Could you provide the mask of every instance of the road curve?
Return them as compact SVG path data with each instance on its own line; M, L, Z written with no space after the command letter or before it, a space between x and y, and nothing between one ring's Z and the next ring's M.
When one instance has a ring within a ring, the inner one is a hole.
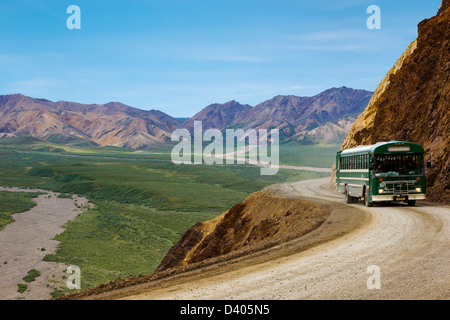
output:
M343 195L324 186L328 182L328 178L277 185L273 188L283 196L307 198L323 201L346 208L348 215L358 211L365 213L368 218L357 228L341 236L298 252L292 252L288 255L218 272L206 272L202 275L187 275L157 286L127 291L115 297L121 299L250 299L438 299L450 299L450 207L418 203L417 207L409 207L401 204L379 205L367 209L362 203L347 205L343 203Z

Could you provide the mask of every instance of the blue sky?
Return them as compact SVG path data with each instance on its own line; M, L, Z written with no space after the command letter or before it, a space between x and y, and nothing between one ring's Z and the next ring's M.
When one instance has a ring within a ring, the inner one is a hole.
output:
M435 16L441 0L343 0L339 1L323 0L73 0L1 0L0 5L0 94L21 93L32 97L88 103L103 103L117 101L142 109L157 109L176 117L190 117L211 103L223 103L234 99L245 104L255 105L277 95L311 96L329 88L344 86L372 91L417 34L417 25L421 20ZM81 10L81 30L69 30L65 24L69 16L66 12L68 5L78 5ZM378 5L381 10L381 30L369 30L365 24L370 15L366 11L369 5Z

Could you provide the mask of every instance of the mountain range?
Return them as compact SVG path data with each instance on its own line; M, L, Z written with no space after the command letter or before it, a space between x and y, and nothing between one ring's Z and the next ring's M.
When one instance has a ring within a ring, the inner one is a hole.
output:
M62 142L85 141L100 145L108 145L136 149L162 142L170 139L171 133L180 125L181 121L169 116L161 111L153 110L148 111L135 108L116 102L111 102L104 105L92 104L83 104L63 101L53 102L43 99L32 98L19 94L0 96L0 137L21 136L31 136L45 140L49 139L55 142Z
M292 140L324 142L340 142L345 135L356 118L367 105L373 93L365 90L358 90L344 87L330 89L311 97L302 97L290 95L286 96L278 96L252 107L248 105L242 105L235 101L231 101L224 104L213 104L205 108L188 120L184 122L182 126L191 130L195 121L202 121L203 129L216 128L222 130L226 128L259 129L279 129L280 137L284 140Z
M240 104L235 100L220 104L211 104L187 120L175 118L157 110L142 110L117 102L112 102L105 104L86 104L62 101L54 102L44 99L33 98L18 94L0 96L0 138L20 136L30 136L54 142L117 146L132 149L138 149L169 141L173 131L178 128L193 129L194 121L202 121L203 129L215 128L221 130L229 128L256 129L279 129L281 141L295 140L306 143L317 142L340 143L347 133L356 118L366 107L374 92L341 87L329 89L312 97L278 96L254 106Z

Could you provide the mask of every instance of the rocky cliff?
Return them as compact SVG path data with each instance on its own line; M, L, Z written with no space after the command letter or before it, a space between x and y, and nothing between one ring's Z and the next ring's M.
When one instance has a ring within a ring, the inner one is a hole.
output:
M450 136L449 132L450 122L449 116L450 100L450 0L444 0L436 16L430 19L423 20L418 26L418 38L412 42L378 86L366 109L359 115L343 142L342 148L376 143L380 141L401 140L414 142L423 145L427 153L427 160L431 160L432 168L427 170L428 196L434 200L448 203L450 199Z

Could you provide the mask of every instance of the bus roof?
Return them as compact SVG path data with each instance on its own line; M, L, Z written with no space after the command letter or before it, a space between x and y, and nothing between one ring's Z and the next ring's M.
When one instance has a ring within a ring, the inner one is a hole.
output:
M423 147L417 144L408 142L400 141L393 141L386 142L381 142L371 145L365 145L339 151L340 155L365 154L378 154L401 153L423 153L424 151Z

